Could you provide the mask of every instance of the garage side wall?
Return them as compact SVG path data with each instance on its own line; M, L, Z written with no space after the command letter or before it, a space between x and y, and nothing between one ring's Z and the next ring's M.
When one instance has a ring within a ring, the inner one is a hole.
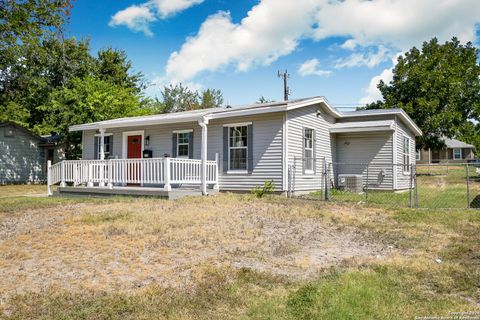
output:
M407 169L407 166L403 166L404 164L403 142L406 137L409 141L409 150L410 160L407 165L415 164L415 156L416 152L415 143L415 135L400 121L396 118L396 161L394 162L398 164L396 167L397 183L396 190L408 189L410 186L410 173Z
M380 133L344 134L336 135L336 156L337 162L333 164L333 170L337 179L339 174L361 175L363 180L364 185L368 183L369 189L381 189L392 190L394 185L393 171L394 172L392 163L393 159L393 132L384 132Z

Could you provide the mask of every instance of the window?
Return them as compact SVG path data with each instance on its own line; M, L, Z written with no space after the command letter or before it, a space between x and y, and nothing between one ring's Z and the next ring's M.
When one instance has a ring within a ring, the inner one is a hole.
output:
M419 161L421 160L421 155L420 150L416 150L416 160Z
M189 150L190 136L190 132L182 132L177 134L177 157L189 158Z
M105 136L104 137L104 151L105 159L109 159L111 155L112 147L112 137L111 135L107 135ZM97 139L97 144L96 142L97 148L96 153L97 157L95 158L100 159L100 136L95 136L95 139Z
M453 149L453 160L461 160L462 158L462 150L457 148L458 149Z
M408 137L404 137L403 140L403 169L404 173L409 173L410 171L410 141Z
M247 133L247 126L233 126L229 128L229 170L238 170L240 171L247 170L247 154L248 150L247 142L248 144Z
M314 131L313 129L305 128L304 131L304 150L305 172L313 172L313 161L314 135Z

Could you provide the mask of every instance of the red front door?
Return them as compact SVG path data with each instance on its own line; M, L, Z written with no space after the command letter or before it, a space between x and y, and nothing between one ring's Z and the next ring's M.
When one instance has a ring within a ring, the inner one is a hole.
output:
M127 146L127 159L135 159L142 158L142 135L133 135L128 137ZM127 163L127 178L130 183L128 185L138 185L141 175L141 164L135 161Z
M128 137L127 158L141 158L142 156L142 136L140 135L133 135Z

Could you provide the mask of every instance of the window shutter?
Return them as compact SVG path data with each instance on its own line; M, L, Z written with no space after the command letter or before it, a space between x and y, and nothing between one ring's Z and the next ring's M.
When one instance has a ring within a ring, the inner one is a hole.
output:
M253 170L253 124L252 126L251 124L247 126L247 167L248 173L251 173Z
M228 170L228 151L229 153L228 145L228 141L229 137L228 136L228 132L229 128L227 127L223 127L223 156L222 154L223 160L223 172L227 172Z
M317 142L316 135L316 131L314 128L312 132L313 138L313 143L312 141L313 147L313 154L312 152L313 160L312 159L313 166L313 170L315 174L316 172L317 167L316 150L316 146Z
M305 174L306 161L305 146L305 128L302 128L302 136L301 140L302 146L302 174Z
M172 136L172 157L175 158L177 157L177 133L173 133Z
M192 159L194 158L194 155L193 150L194 146L193 139L194 135L193 131L189 133L189 151L188 149L189 154L189 158Z
M109 159L113 158L113 135L111 135L107 138L109 138L110 146L110 148L108 158Z
M99 137L95 136L94 137L94 160L98 160L99 158Z

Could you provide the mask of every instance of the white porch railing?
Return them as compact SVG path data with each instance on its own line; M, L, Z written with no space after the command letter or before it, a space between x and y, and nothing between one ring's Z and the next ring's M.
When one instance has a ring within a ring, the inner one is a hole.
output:
M51 165L49 161L47 176L48 194L51 195L51 186L59 183L63 186L70 182L74 186L82 185L93 186L107 186L111 188L115 185L137 184L142 186L147 185L163 185L164 190L171 190L171 184L186 184L201 185L202 181L202 161L198 159L168 158L153 158L149 159L120 159L98 160L67 160ZM215 161L210 160L206 161L206 184L214 184L214 188L218 188L218 154Z

